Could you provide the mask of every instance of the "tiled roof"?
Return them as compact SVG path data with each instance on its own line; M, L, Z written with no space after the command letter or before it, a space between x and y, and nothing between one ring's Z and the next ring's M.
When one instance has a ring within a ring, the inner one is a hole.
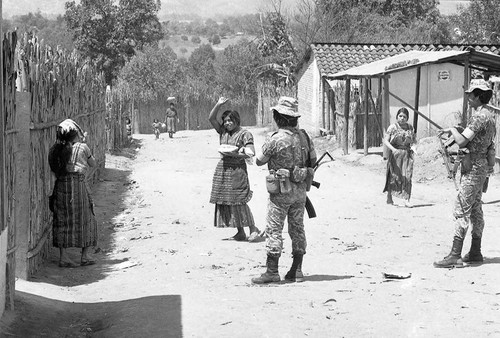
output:
M461 51L471 47L478 51L489 52L500 55L500 45L459 45L407 44L361 44L317 43L311 45L311 52L317 61L318 67L322 76L330 76L338 72L395 55L412 50L427 51L454 50Z

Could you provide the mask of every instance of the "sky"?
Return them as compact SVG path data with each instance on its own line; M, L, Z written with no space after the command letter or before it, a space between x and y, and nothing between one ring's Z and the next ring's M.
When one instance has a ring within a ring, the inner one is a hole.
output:
M266 0L162 0L162 8L160 14L161 21L161 14L173 11L190 11L201 16L214 15L218 13L231 14L245 14L255 12L262 7ZM2 16L8 18L14 15L20 15L39 11L43 14L54 16L64 13L64 5L67 0L2 0ZM440 0L439 8L442 14L448 15L454 13L458 4L467 4L469 0ZM285 7L291 6L298 0L282 0Z

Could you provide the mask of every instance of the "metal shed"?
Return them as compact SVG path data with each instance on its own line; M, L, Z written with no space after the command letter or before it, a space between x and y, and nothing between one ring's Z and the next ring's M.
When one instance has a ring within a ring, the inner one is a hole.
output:
M368 87L369 79L379 79L379 89L382 93L382 120L380 125L381 129L388 127L389 113L389 95L414 111L414 124L416 128L419 115L437 128L442 128L420 112L418 106L420 91L420 67L431 64L448 63L463 66L464 78L463 88L467 88L473 71L480 72L485 76L500 74L500 56L487 52L481 52L470 48L464 51L411 51L336 73L326 79L331 86L334 80L345 80L346 84L345 101L348 102L350 95L351 79L360 79L363 86ZM390 91L389 80L391 74L413 68L417 70L416 83L414 96L416 104L412 107L405 99L399 97ZM365 133L364 138L364 153L368 153L367 131L368 111L368 105L366 105L364 124ZM469 114L466 96L462 102L462 124L466 123ZM347 135L343 136L343 147L344 155L348 153ZM348 124L349 104L345 104L344 114ZM374 101L369 90L365 90L365 99ZM343 131L347 132L348 128Z

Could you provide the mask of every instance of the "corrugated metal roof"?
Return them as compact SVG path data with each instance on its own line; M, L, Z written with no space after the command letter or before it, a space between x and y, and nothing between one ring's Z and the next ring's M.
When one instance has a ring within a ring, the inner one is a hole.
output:
M463 51L409 51L380 60L339 72L328 77L330 79L335 79L349 77L355 78L360 77L367 77L384 74L423 64L432 63L443 62L447 59L466 54L469 52Z
M495 54L500 54L500 46L494 45L458 45L448 44L450 45L432 44L351 44L329 43L315 43L311 45L311 52L314 56L317 62L318 68L322 76L328 77L341 71L386 58L392 56L413 50L418 51L464 51L472 48L477 51L488 52Z
M500 55L487 52L481 52L473 50L465 51L411 51L407 52L370 63L339 72L328 77L328 79L355 78L378 76L425 64L436 63L450 62L458 64L464 64L466 59L475 67L481 67L486 70L492 71L493 70L500 71Z

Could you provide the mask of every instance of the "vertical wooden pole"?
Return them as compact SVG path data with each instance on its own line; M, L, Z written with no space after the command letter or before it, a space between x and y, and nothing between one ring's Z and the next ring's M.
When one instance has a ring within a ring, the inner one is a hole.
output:
M348 154L349 132L349 122L350 102L350 98L351 80L346 78L345 87L344 109L344 114L345 122L343 134L343 150L344 156Z
M464 87L463 92L468 88L470 81L470 69L469 58L467 55L465 60L464 67ZM468 103L467 94L466 96L464 92L463 98L462 119L461 123L463 128L464 127L465 127L467 123L468 117Z
M8 236L8 230L6 226L6 209L7 205L6 194L6 177L5 154L6 150L5 141L4 91L3 56L3 34L1 26L2 20L0 16L0 270L0 318L5 310L5 304L7 293L7 283L9 283L9 278L6 272L7 270L7 258ZM2 14L2 1L0 1L0 15Z
M321 119L320 124L321 128L327 129L326 128L325 119L326 121L325 115L326 117L325 113L326 109L325 110L326 102L326 95L325 91L326 87L326 81L323 77L321 83Z
M190 105L189 101L188 101L185 106L186 110L185 119L185 128L186 130L190 130Z
M382 127L384 131L388 128L390 121L390 114L389 91L389 79L388 77L384 77L382 81L383 82L382 97L381 113ZM389 150L384 144L383 151L383 155L384 159L387 159L389 154Z
M17 197L15 201L15 214L17 227L16 236L17 247L16 254L16 277L27 280L29 276L29 266L28 257L30 237L29 235L30 231L29 213L26 212L26 206L30 204L29 170L25 163L29 163L30 145L30 133L29 126L31 113L31 93L27 92L16 92L16 122L15 127L18 131L16 135L15 164L18 169L15 173L16 176L15 181L14 193Z
M419 111L419 98L420 92L421 72L421 66L417 68L416 80L415 99L415 104L414 108L415 108L413 119L413 125L415 134L417 133L418 123L418 115L415 111Z
M369 107L369 99L368 94L369 90L368 85L369 79L364 77L363 81L364 91L364 106L365 110L364 115L364 124L363 122L364 128L364 156L368 155L368 127Z
M326 111L325 114L325 128L329 133L331 130L331 125L330 114L331 110L330 95L330 86L327 82L325 88Z

